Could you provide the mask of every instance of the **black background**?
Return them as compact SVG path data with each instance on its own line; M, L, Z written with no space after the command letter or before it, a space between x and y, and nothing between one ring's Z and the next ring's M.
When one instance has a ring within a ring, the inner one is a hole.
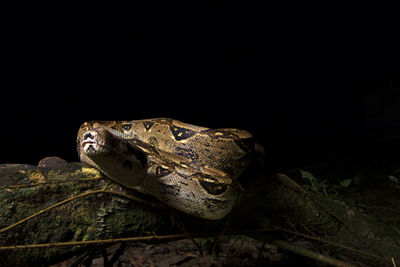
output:
M394 8L370 6L359 6L355 8L336 6L277 6L269 2L256 2L237 5L227 2L201 2L197 5L167 4L159 5L153 2L147 6L98 6L37 6L11 7L5 10L2 38L3 70L1 105L1 163L24 163L35 164L45 156L59 156L69 161L77 161L75 143L76 133L81 123L88 120L129 120L157 117L169 117L190 123L213 128L234 127L249 130L264 147L271 165L278 169L296 167L326 158L339 157L348 151L357 151L367 144L397 132L399 128L399 75L400 65L396 55L400 43L397 39L399 20Z

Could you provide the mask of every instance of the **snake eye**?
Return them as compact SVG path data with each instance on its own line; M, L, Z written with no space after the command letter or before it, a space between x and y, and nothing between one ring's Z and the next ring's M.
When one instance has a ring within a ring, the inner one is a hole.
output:
M130 130L132 126L132 124L128 123L125 124L124 125L123 123L122 128L126 130Z

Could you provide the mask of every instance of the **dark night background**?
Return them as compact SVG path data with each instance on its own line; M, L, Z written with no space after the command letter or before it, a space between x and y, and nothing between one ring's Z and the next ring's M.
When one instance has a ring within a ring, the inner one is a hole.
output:
M282 6L257 1L257 4L245 3L234 5L227 2L209 3L187 6L166 4L157 7L155 3L145 6L33 6L15 7L5 11L8 15L3 24L2 39L3 68L2 90L1 163L20 163L37 164L42 157L57 155L69 161L77 161L75 137L80 124L87 120L126 120L168 116L189 123L215 128L232 127L248 129L265 148L270 165L276 170L298 167L319 161L345 157L361 157L365 153L391 161L394 147L399 146L400 112L400 64L397 57L400 43L397 39L399 20L394 9L371 6L348 7Z

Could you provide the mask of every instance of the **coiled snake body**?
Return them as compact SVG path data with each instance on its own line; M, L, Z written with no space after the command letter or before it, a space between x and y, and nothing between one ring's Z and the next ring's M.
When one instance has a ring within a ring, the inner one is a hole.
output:
M146 194L152 195L164 203L183 212L207 219L221 219L231 210L239 191L237 180L238 176L244 171L250 162L254 146L252 135L247 131L235 129L211 129L197 126L166 118L126 121L92 121L83 123L78 132L77 145L79 156L82 161L97 168L111 179L121 184Z

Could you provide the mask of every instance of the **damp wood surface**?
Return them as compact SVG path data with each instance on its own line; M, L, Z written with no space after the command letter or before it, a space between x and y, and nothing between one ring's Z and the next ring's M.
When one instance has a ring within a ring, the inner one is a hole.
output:
M204 238L208 236L216 239L225 235L244 236L260 242L275 245L296 244L300 249L303 245L314 252L357 265L392 266L392 257L398 264L400 257L400 238L398 221L386 222L352 203L336 196L312 193L305 190L285 174L267 174L263 172L247 172L241 177L242 191L236 205L229 216L220 221L210 221L183 214L167 207L153 198L139 194L123 187L102 176L97 170L80 163L69 163L59 159L51 160L37 166L22 164L0 164L0 257L4 265L52 264L96 250L110 246L115 246L115 243L65 246L28 249L15 249L3 248L15 245L50 244L146 236L154 236L148 244L160 244L171 240L156 239L160 236L177 235L187 234ZM27 219L38 212L42 213Z

